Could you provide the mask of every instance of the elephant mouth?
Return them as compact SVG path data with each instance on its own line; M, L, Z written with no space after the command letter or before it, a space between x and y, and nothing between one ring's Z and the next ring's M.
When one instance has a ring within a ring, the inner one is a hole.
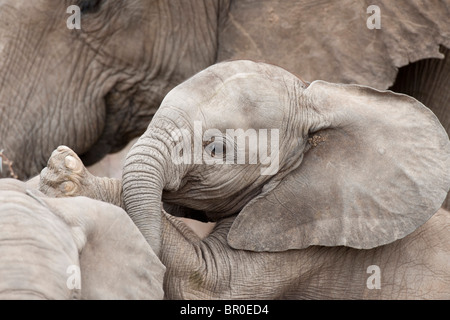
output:
M311 83L307 81L306 81L300 77L298 76L297 76L299 80L303 83L304 86L301 87L305 89L308 88Z
M187 218L203 222L209 222L210 220L208 217L207 213L204 211L194 209L187 207L169 203L165 202L163 202L163 207L166 212L174 216Z
M101 99L101 103L104 107L106 111L102 120L103 128L94 144L85 152L80 155L80 157L87 166L95 164L108 154L120 151L129 141L137 135L131 135L123 134L123 129L122 125L127 124L128 119L123 117L123 122L117 121L118 116L121 112L119 106L126 105L132 108L132 104L120 97L120 92L117 92L113 87L103 94Z
M129 87L123 88L118 88L123 84L120 82L114 84L103 93L102 102L106 111L103 120L103 129L96 141L88 150L80 155L80 157L85 165L92 165L99 161L108 154L118 152L124 148L133 139L140 136L144 133L158 107L147 109L147 105L143 104L139 96L138 90L139 85L135 83ZM155 106L159 106L162 97L152 98L147 99ZM121 118L121 121L116 120Z
M5 155L4 151L5 150L0 148L0 176L4 176L6 177L9 173L9 177L16 179L18 179L18 175L15 172L13 168L13 161L12 161ZM6 167L5 171L4 168L4 167Z

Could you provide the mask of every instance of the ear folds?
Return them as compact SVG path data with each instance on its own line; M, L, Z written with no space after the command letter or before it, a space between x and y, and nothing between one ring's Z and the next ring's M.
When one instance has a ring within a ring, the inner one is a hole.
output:
M234 222L228 236L229 244L234 248L258 251L280 251L303 248L313 245L336 246L341 245L366 249L386 244L406 236L429 219L440 207L450 189L450 143L447 134L431 111L413 98L388 91L383 92L363 86L332 84L316 80L304 92L300 108L306 108L309 118L312 146L304 154L302 163L282 180L273 190L254 199L244 207Z
M163 299L163 280L165 268L138 229L123 209L110 204L83 197L74 198L44 198L46 202L69 226L80 253L81 295L83 299Z

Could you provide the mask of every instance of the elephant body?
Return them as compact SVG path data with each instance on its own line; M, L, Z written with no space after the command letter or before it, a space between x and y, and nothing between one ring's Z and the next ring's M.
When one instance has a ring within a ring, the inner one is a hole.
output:
M16 183L1 181L0 206L2 230L0 242L1 269L0 276L0 299L67 299L77 297L79 290L70 290L66 283L70 275L65 272L71 266L79 267L79 256L77 247L73 239L70 229L62 220L57 218L51 210L31 194L27 195L24 187Z
M167 94L147 130L132 147L126 158L122 179L98 178L89 173L73 149L62 146L55 151L40 176L39 190L50 196L87 196L123 207L167 269L164 284L165 297L171 299L244 299L337 298L398 299L431 298L448 299L450 295L450 234L450 213L440 208L450 188L450 141L447 133L434 114L417 100L408 96L365 86L328 83L324 81L305 82L288 71L277 66L245 60L218 63L202 71L176 87ZM255 161L249 145L239 145L241 138L265 129L278 130L278 140L270 140L271 159L277 162L276 169L267 174L268 156ZM180 216L194 216L218 223L210 235L202 240L182 222L168 213ZM243 151L243 162L223 162L238 159L237 149ZM197 141L199 128L206 133Z
M181 222L165 214L163 233L161 261L168 267L164 285L165 297L169 299L450 299L450 236L448 231L450 227L450 212L441 209L425 224L409 236L387 245L368 250L361 250L344 247L329 247L313 246L309 248L275 253L234 250L227 243L227 235L234 218L219 222L211 234L202 240ZM182 258L178 253L180 249L184 253Z
M316 3L305 1L244 0L184 1L135 0L124 3L101 1L81 7L81 30L66 28L67 8L64 3L52 4L52 11L47 10L45 1L10 0L2 2L0 21L0 62L2 86L0 90L0 149L5 157L12 161L14 173L22 180L38 174L51 153L58 145L67 145L75 150L88 165L121 148L129 141L143 133L165 95L175 86L201 70L217 62L232 59L249 59L275 63L311 81L318 79L334 82L368 85L378 89L387 89L393 85L398 68L421 59L433 58L430 69L448 68L448 53L444 47L450 47L447 19L450 11L449 1L436 1L426 6L420 1L380 1L381 29L366 28L370 1L320 1ZM449 73L418 71L405 82L409 94L421 100L423 89L436 88L423 102L437 114L448 132L450 125L447 114L448 89L444 86ZM3 166L2 177L9 177L12 173L9 166ZM445 51L439 53L440 44Z
M83 197L59 199L48 198L37 190L29 189L25 183L10 179L1 179L0 184L0 223L1 227L0 244L0 299L159 299L163 297L162 283L165 269L141 235L123 210L115 206ZM125 233L126 241L120 239L118 229Z
M236 217L234 216L219 221L210 234L203 239L191 230L184 222L165 212L161 212L161 262L167 267L163 286L165 299L450 299L450 235L448 231L450 227L450 212L440 209L430 220L406 237L389 244L368 250L351 248L342 246L336 247L314 246L299 250L290 250L282 252L256 252L233 249L227 242L228 233ZM98 181L86 179L82 174L81 179L85 181L81 189L76 189L76 193L83 193L95 198L105 197L105 192L98 193ZM67 153L55 155L57 161L63 161ZM119 188L113 188L109 185L108 192L116 193ZM111 182L120 186L122 181L113 179ZM107 196L104 200L111 201L115 197ZM51 194L52 187L44 189Z

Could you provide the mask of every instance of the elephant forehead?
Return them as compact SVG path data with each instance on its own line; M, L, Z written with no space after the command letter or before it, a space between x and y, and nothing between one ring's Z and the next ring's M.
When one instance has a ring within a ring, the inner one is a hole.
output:
M187 113L192 121L207 121L207 127L222 128L266 128L281 127L293 101L289 90L295 86L295 77L291 76L286 78L281 75L274 75L270 76L264 73L246 70L230 74L223 75L214 70L207 69L172 90L163 101L162 106L181 110Z

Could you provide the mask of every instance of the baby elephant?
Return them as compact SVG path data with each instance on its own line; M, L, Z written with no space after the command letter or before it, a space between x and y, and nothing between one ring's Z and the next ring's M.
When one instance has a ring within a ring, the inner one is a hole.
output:
M161 263L131 220L122 209L110 204L82 197L58 199L49 198L38 191L28 189L25 183L10 179L0 179L0 299L159 299L163 297L162 284L165 268Z
M450 212L440 209L430 220L406 237L393 243L368 250L359 250L341 246L337 247L312 246L305 249L279 252L256 252L234 249L228 244L227 237L236 216L220 220L210 235L204 239L200 238L181 221L163 211L160 222L161 234L161 244L160 259L167 268L164 284L165 297L169 299L450 299ZM60 147L53 154L49 162L53 167L44 171L41 188L54 195L64 191L63 176L67 192L89 194L95 198L105 197L105 201L112 201L115 191L120 189L120 180L110 180L93 176L82 166L82 162L73 151L65 147ZM130 238L126 240L130 247L139 245L130 234ZM68 165L76 162L79 169L75 174ZM127 235L124 229L117 236L126 239ZM142 265L142 272L155 267Z
M127 155L122 180L92 177L72 150L62 146L55 151L41 175L40 189L50 196L83 195L117 204L125 209L167 269L164 284L165 297L174 298L450 298L450 215L440 208L450 188L450 142L447 134L433 113L418 101L408 96L357 85L334 84L323 81L305 82L282 68L252 61L232 61L211 66L175 88L166 96L148 128ZM163 209L177 207L191 210L173 210L205 220L218 222L212 233L202 240ZM163 208L161 200L170 205Z

